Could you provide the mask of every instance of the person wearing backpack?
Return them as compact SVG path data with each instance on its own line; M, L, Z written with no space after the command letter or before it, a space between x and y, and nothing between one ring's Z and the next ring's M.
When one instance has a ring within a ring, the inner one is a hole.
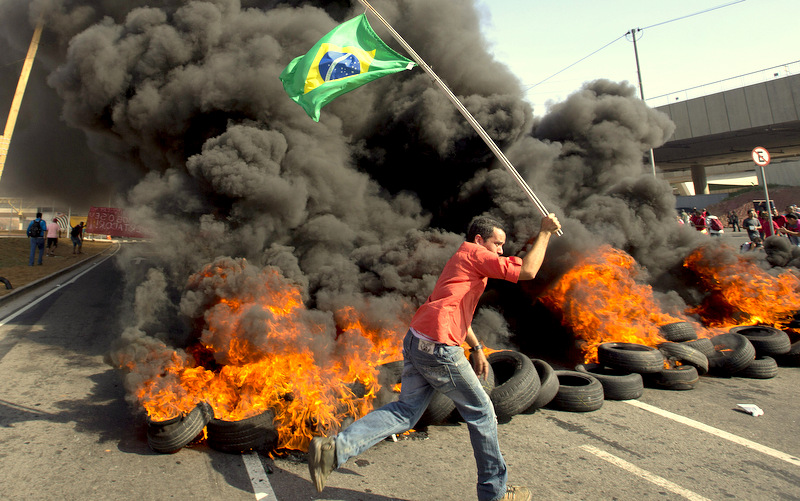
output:
M42 212L37 212L36 217L29 225L27 229L27 235L30 241L29 267L34 265L36 250L38 247L39 251L38 265L42 265L43 256L44 252L45 236L47 229L47 225L42 219Z

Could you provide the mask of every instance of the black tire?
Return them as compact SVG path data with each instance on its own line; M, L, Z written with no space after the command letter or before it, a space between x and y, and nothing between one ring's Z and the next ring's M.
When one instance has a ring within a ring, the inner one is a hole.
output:
M742 335L750 341L758 355L770 356L775 356L788 353L791 347L791 342L788 335L784 331L768 326L754 325L756 326L740 326L730 329L729 332Z
M207 402L201 402L188 414L164 421L152 421L148 419L147 428L147 436L148 444L153 451L161 453L175 453L195 439L213 418L213 410Z
M13 288L9 280L4 277L0 277L0 282L2 282L5 286L7 290L9 290Z
M602 386L605 400L628 400L640 398L644 388L641 374L635 373L628 373L605 367L599 364L593 363L588 364L577 364L576 371L588 374L598 379Z
M775 357L775 358L779 365L784 366L796 367L800 366L800 340L792 344L788 353Z
M699 376L696 368L690 365L682 365L673 368L663 369L658 373L652 374L648 374L645 380L648 386L658 388L670 390L688 390L693 389L699 380Z
M695 340L683 342L682 344L693 348L699 351L707 357L707 358L716 354L712 341L708 338L700 338Z
M747 338L740 334L736 333L728 333L712 337L711 340L715 348L715 354L709 358L709 372L713 374L727 376L731 375L746 368L755 358L755 349Z
M531 359L536 370L540 380L540 388L535 397L533 402L526 412L529 412L545 406L551 402L557 393L559 388L559 383L552 366L543 360L537 359Z
M664 355L667 360L672 361L677 361L684 365L688 364L696 368L699 375L704 375L708 373L709 367L708 357L693 347L678 343L670 342L658 344L658 348Z
M603 343L598 346L598 359L600 364L604 366L620 370L624 372L634 372L642 374L652 373L656 373L664 368L664 356L660 351L653 347L631 343Z
M758 357L746 368L736 373L737 377L751 378L754 379L770 379L776 377L778 374L778 364L772 357L766 356Z
M277 446L278 436L274 423L274 413L269 410L258 415L238 421L225 421L213 418L207 425L207 442L210 448L227 453L239 453L252 450L261 450L268 451L272 450Z
M677 322L659 326L659 332L661 336L668 341L675 342L689 341L697 339L697 335L695 327L690 322Z
M593 376L582 372L562 370L557 370L555 374L559 383L559 390L548 406L556 409L573 412L587 412L597 410L602 407L604 399L603 387L599 380Z
M488 356L488 360L494 372L496 385L489 395L494 405L496 415L500 419L507 419L529 408L533 402L541 384L536 370L530 358L519 352L510 350L495 351Z

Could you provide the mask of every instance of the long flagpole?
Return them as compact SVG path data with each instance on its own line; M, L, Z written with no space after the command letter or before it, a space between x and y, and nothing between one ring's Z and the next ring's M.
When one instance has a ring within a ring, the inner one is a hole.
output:
M389 31L394 39L409 53L414 60L434 81L470 124L491 150L532 202L536 206L543 216L550 214L545 207L526 182L481 125L448 87L429 66L389 23L371 6L367 0L359 0ZM555 233L560 236L564 234L560 229Z

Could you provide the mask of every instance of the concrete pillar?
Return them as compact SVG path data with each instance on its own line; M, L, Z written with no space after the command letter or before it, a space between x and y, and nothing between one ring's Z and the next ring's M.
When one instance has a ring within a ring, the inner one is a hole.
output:
M694 190L696 195L703 194L708 194L710 193L707 180L706 172L704 167L700 165L691 165L691 173L692 179L694 186Z

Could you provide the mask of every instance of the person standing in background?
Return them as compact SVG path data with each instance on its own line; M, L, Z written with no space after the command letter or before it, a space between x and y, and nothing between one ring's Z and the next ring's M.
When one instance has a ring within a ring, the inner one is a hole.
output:
M84 222L80 222L80 223L72 228L70 235L73 245L73 254L81 254L82 250L83 232Z
M759 220L756 216L756 212L753 208L748 211L748 217L743 220L742 226L748 234L750 242L755 241L755 238L761 238L760 233L761 228L761 224Z
M42 265L43 256L44 252L45 236L47 229L47 225L42 219L42 212L37 212L36 217L29 225L26 232L30 242L29 266L33 266L35 259L36 249L39 248L39 255L38 264Z
M47 226L47 256L55 256L55 251L57 247L60 230L58 223L58 219L54 218L51 224Z
M739 218L736 212L734 211L730 211L728 217L728 222L734 232L742 231L741 230L741 228L739 224Z

